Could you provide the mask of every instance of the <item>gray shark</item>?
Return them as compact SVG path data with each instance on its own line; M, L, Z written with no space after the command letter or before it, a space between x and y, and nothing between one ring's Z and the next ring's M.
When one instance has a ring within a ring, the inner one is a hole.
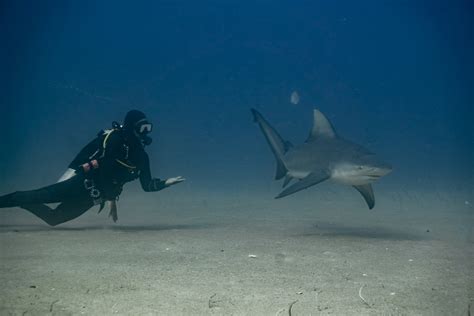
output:
M375 199L371 183L392 171L391 166L381 161L372 153L360 145L353 143L338 136L328 119L318 110L314 110L314 122L310 134L305 143L295 147L289 142L284 140L278 133L263 117L257 110L251 109L253 116L263 133L277 161L276 180L284 178L283 188L286 188L275 198L281 198L297 192L327 180L332 180L337 183L353 186L362 195L371 210L375 204ZM287 186L294 179L300 180L288 187Z

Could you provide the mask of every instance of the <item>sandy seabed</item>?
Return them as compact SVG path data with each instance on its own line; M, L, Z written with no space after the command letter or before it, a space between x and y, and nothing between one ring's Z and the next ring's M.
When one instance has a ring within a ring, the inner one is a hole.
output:
M474 311L473 228L474 210L462 193L449 194L377 192L377 204L375 210L368 210L356 192L342 190L309 190L281 200L273 200L270 192L240 194L172 191L152 194L126 192L119 204L119 221L115 224L103 213L96 215L96 207L75 221L51 228L27 212L20 209L3 209L0 214L0 283L0 315L373 315L468 315Z

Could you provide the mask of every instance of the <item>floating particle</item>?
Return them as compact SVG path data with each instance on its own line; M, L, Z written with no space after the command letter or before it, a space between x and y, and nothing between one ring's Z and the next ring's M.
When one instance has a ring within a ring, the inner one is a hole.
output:
M297 105L300 101L300 97L297 91L293 91L291 94L290 98L290 102L295 105Z

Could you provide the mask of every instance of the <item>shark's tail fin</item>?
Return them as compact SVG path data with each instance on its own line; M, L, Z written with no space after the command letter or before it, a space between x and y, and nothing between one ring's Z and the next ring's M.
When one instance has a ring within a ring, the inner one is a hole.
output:
M276 159L277 163L277 168L275 178L278 180L282 178L287 174L288 170L285 165L283 158L284 154L291 148L291 144L283 140L276 130L267 122L259 112L254 109L251 109L253 116L255 122L257 122L265 137Z

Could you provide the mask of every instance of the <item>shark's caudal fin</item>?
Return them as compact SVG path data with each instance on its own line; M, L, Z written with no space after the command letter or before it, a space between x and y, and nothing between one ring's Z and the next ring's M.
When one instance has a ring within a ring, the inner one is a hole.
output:
M362 185L354 186L355 189L360 192L361 196L362 195L366 202L370 210L371 209L374 207L375 203L375 199L373 190L371 184L365 184L367 185Z
M338 137L333 127L329 121L319 110L315 109L313 112L313 126L309 136L305 142L310 142L320 137L333 138Z
M254 109L251 109L253 116L254 121L257 122L265 137L276 159L277 163L277 168L275 178L278 180L282 178L286 175L288 171L284 163L283 156L292 146L289 142L285 142L275 129L267 122L259 112Z

